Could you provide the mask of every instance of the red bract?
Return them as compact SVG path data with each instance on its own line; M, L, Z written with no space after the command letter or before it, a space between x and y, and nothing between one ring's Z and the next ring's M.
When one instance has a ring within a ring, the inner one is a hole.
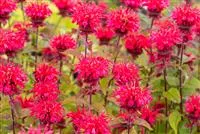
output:
M64 109L63 109L61 104L55 101L50 101L46 100L48 101L39 101L34 103L33 107L30 108L31 112L31 115L39 119L42 123L47 124L58 123L63 120L63 115Z
M115 33L111 28L101 26L100 28L99 26L95 32L96 37L100 40L100 45L108 45L109 41L114 37Z
M48 5L44 3L39 3L41 4L36 3L32 3L30 4L26 7L25 11L27 15L31 20L34 27L38 27L43 25L43 21L49 16L50 16L52 12L51 11L48 7Z
M176 8L172 13L172 17L180 28L180 29L185 31L189 31L191 27L195 25L199 20L199 17L200 11L197 9L190 6L192 5L188 4L184 4L182 5L178 6L180 7L176 7Z
M56 83L58 82L59 72L57 69L47 64L42 64L38 66L34 74L35 78L37 82L51 82Z
M69 35L65 34L61 35L59 35L54 37L50 42L50 46L60 52L62 52L69 49L74 49L76 47L76 43L74 39L72 39Z
M29 36L28 29L30 28L30 24L28 23L24 23L16 22L13 26L13 31L14 31L18 34L19 34L23 35L26 41L29 41L29 37L27 36Z
M92 134L111 134L109 127L109 122L107 118L104 114L100 114L99 116L94 115L89 111L84 110L86 109L80 109L76 112L72 112L67 114L68 117L72 119L71 120L74 126L74 128L77 133Z
M42 54L43 58L47 61L52 61L54 60L57 61L62 59L60 58L64 58L64 55L61 57L61 54L55 49L48 47L47 47L42 50Z
M164 9L168 7L169 5L169 0L146 0L145 4L147 7L149 14L150 17L158 17L162 11Z
M14 95L20 92L21 89L23 89L27 81L27 77L26 75L19 66L15 65L11 63L3 64L2 62L0 65L0 92L1 92L6 95Z
M144 49L148 48L149 44L149 42L148 38L141 34L135 33L132 33L128 34L125 38L125 46L127 50L133 57L137 57L138 55L142 54L143 50Z
M116 100L120 106L120 107L129 111L132 110L130 111L135 111L139 110L146 105L149 104L152 99L152 97L149 90L147 89L142 90L140 87L136 87L135 85L130 85L132 86L121 86L114 91L113 95L116 99Z
M34 97L38 98L36 99L49 100L55 100L57 99L60 92L59 91L57 83L50 82L46 81L45 83L37 83L35 84L33 89L32 90L33 94L34 92Z
M188 116L193 122L194 120L194 123L199 120L200 120L200 95L192 95L194 96L190 96L187 100L185 104L185 109Z
M49 130L49 126L48 125L44 127L45 128L39 127L36 128L30 127L27 132L25 130L21 130L21 131L17 133L19 134L51 134L55 133L51 130Z
M100 25L102 18L103 20L103 15L104 9L102 7L92 3L80 3L76 5L73 11L72 17L73 21L77 23L78 24L80 28L83 33L88 33L86 34L93 32L98 25L99 27L99 23Z
M27 97L23 97L20 95L21 96L17 96L15 100L15 101L19 103L22 108L28 108L32 107L33 103L33 98L32 97L28 98Z
M60 12L60 15L64 16L62 17L69 15L71 15L74 7L78 2L80 0L53 0L54 4L56 5Z
M5 23L9 18L10 17L10 13L14 11L16 8L16 3L12 0L0 0L0 23Z
M156 117L158 113L157 111L153 111L150 109L146 107L144 108L142 108L141 113L141 118L145 120L152 125L155 123L156 119Z
M121 0L125 5L131 8L136 9L140 7L144 4L144 0Z
M109 70L109 66L110 62L102 57L86 57L88 58L84 58L80 59L80 61L75 67L75 73L77 73L78 74L77 79L84 82L92 84L96 84L98 81L100 79L108 75Z
M113 73L116 85L121 86L119 85L123 85L135 83L137 85L139 85L139 81L140 79L139 75L139 71L137 67L134 64L130 63L118 63L120 64L115 64L113 69Z
M7 54L10 56L12 56L12 54L14 54L18 51L19 51L24 47L26 39L25 41L25 37L23 33L15 32L14 32L10 30L0 29L0 53Z
M121 8L119 9L117 9L111 12L108 19L108 25L115 30L115 32L121 35L124 35L128 33L129 32L134 32L138 30L139 29L140 21L138 15L133 11L126 8L125 9Z

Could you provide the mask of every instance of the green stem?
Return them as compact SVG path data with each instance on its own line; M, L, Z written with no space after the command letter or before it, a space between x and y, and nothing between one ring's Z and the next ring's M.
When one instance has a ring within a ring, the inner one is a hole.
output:
M163 71L164 77L164 89L166 93L167 91L167 77L166 79L167 75L167 73L166 66ZM165 115L167 119L168 116L168 102L166 97L165 99ZM165 134L169 133L168 132L168 127L167 120L166 120L165 125ZM165 61L163 61L164 65L165 67Z

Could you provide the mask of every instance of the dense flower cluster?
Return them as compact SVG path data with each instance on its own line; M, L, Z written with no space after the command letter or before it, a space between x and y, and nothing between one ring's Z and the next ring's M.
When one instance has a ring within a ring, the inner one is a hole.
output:
M143 50L147 48L148 48L149 44L149 39L145 36L141 34L135 33L131 33L127 35L125 39L125 46L128 52L134 57L138 56L138 55L142 54Z
M0 92L4 93L3 94L11 96L19 93L21 89L23 89L24 88L27 81L27 77L26 75L18 65L15 65L11 63L1 63L0 66Z
M14 54L24 48L25 42L26 42L25 35L22 33L16 32L6 29L0 29L0 53L3 54L9 54L7 55L12 56L12 54Z
M76 43L74 39L72 39L69 35L65 34L63 35L59 35L54 37L50 42L50 46L60 52L62 52L69 49L74 49L76 47Z
M71 120L74 126L74 128L77 133L94 134L111 134L111 132L109 128L109 122L107 118L104 114L100 114L99 116L94 115L89 111L84 110L86 109L80 109L76 112L72 112L67 114L68 117L72 119Z
M10 15L10 13L14 11L16 8L16 2L15 4L14 0L0 0L0 23L5 23L5 21L7 21L9 19Z
M88 58L84 58L80 59L80 62L76 65L75 69L75 73L78 73L77 79L84 82L94 84L96 84L99 80L100 79L108 75L109 70L109 66L110 62L102 57L86 57Z
M131 8L136 9L140 7L144 4L145 0L121 0L125 5Z
M43 25L43 21L49 16L51 15L51 10L49 9L47 4L43 3L38 4L36 3L32 3L30 4L26 7L25 11L27 15L31 20L34 27L37 27Z
M188 116L193 122L194 120L194 123L199 120L200 120L200 95L192 95L194 96L190 96L188 99L185 104L185 109Z
M94 32L95 28L100 25L102 18L103 20L103 16L104 8L103 8L100 6L93 3L81 3L77 4L74 8L72 16L73 21L77 23L78 24L80 28L83 33L89 33Z
M152 98L152 97L149 90L145 89L143 90L139 87L137 87L133 85L134 86L121 86L115 90L113 95L114 95L121 108L128 110L132 110L135 111L139 110L146 105L147 105L151 102Z
M108 19L108 26L109 26L115 30L115 32L121 35L127 34L129 32L134 32L138 30L140 25L140 21L138 16L134 11L130 10L127 8L124 9L122 8L118 9L117 9L111 12Z
M169 5L169 0L146 0L145 4L147 7L149 14L149 16L154 17L158 17L162 11L164 9L168 7Z
M47 100L48 101L43 101L35 102L33 106L29 109L31 110L31 115L37 118L43 123L45 124L58 123L63 119L63 115L64 109L63 109L61 104L55 101L51 101Z
M79 1L80 0L53 0L54 4L56 5L60 12L60 15L64 16L69 15L71 15L74 7Z
M115 33L111 28L107 27L106 27L100 26L102 27L98 27L95 32L96 37L99 39L100 43L100 45L108 45L109 41L114 37Z
M133 84L139 85L138 81L140 80L139 73L139 71L137 67L135 67L137 66L131 63L118 63L120 64L115 64L113 69L113 73L116 85L120 85L118 86L123 85L130 84L135 83Z
M37 82L51 82L56 83L58 80L59 72L53 67L46 64L42 64L38 66L34 74L35 78Z
M196 24L199 20L199 14L200 10L196 9L198 8L194 8L189 4L183 4L185 5L181 5L175 9L172 13L172 17L180 28L182 30L186 30L186 31L190 30L190 28Z

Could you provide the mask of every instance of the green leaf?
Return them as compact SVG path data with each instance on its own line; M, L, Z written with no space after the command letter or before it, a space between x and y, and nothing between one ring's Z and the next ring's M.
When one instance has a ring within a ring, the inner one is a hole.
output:
M168 91L163 93L163 96L169 100L175 103L180 103L180 95L179 91L175 88L170 88Z
M137 118L134 122L135 126L136 125L142 126L148 128L151 132L153 130L151 126L147 121L140 118Z
M185 84L184 88L190 88L195 89L200 88L200 80L196 79L198 78L193 77L192 79L188 80Z
M177 111L172 112L169 116L169 123L172 129L174 130L175 134L179 133L178 132L178 128L177 130L180 120L181 122L181 114Z
M175 77L171 76L167 76L167 81L169 85L173 86L177 86L179 81L179 79Z

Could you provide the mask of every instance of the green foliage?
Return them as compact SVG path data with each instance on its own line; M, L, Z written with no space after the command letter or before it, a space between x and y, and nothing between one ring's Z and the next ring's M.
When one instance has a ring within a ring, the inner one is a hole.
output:
M174 130L175 134L178 134L178 126L181 120L181 114L177 111L172 112L169 116L169 123L173 130Z

